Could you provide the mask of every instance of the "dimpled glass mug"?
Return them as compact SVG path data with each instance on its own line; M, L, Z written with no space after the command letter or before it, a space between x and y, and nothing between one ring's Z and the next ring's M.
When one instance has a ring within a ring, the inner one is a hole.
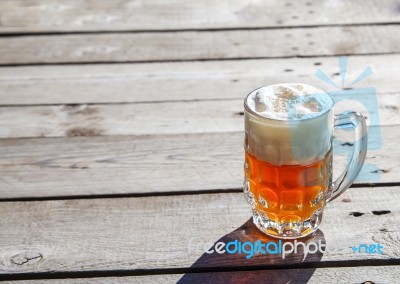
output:
M331 97L323 91L304 84L277 84L256 89L247 96L244 103L245 133L244 194L253 211L253 222L264 233L277 238L292 239L308 235L316 231L321 222L323 211L327 203L335 199L350 186L360 171L365 159L367 147L366 125L364 117L360 114L354 112L342 114L335 116L333 112L334 103ZM354 127L355 135L352 157L345 170L336 181L332 183L332 143L333 131L335 127L344 128Z

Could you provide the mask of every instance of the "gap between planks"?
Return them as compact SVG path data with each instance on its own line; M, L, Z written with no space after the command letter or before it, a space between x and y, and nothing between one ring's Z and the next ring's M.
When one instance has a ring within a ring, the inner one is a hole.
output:
M263 283L266 279L270 280L295 279L297 283L323 283L334 276L338 277L347 284L352 278L355 281L363 279L367 282L373 279L398 279L400 276L399 260L372 260L362 261L352 260L347 262L339 261L328 261L321 263L303 263L283 266L275 265L271 267L263 265L248 267L189 268L171 269L137 270L132 271L128 270L69 272L0 274L0 281L8 281L7 284L66 283L165 283L165 280L178 281L177 284L208 283L203 281L214 281L213 283L220 283L215 280L224 280L224 282L238 280L244 276L246 280L261 281L256 283ZM390 274L381 273L383 271Z
M174 33L183 32L212 32L235 31L260 30L282 30L315 28L328 27L348 27L371 26L389 26L399 25L400 21L395 21L391 22L381 22L377 23L371 22L358 23L338 24L312 25L298 25L288 26L264 27L260 26L248 27L217 28L209 29L185 29L153 30L106 30L84 31L58 31L28 32L24 31L18 32L0 32L0 37L15 37L38 36L52 36L69 35L112 34L124 34L147 33L157 33L170 32Z
M106 61L96 61L74 62L63 62L41 63L33 63L11 64L0 64L0 68L15 67L50 67L54 66L57 67L70 66L101 65L120 65L143 64L171 63L181 64L180 63L212 62L235 61L260 60L279 59L300 59L329 58L343 56L349 57L350 56L382 56L399 55L400 52L395 52L375 52L358 54L350 53L344 53L328 55L313 55L309 56L305 55L281 56L270 57L266 56L260 57L250 57L228 58L220 58L204 59L200 58L194 59L184 59L162 60L138 60Z
M294 269L290 270L266 270L244 271L237 270L230 272L193 273L183 274L167 274L136 276L126 276L114 277L107 275L100 278L49 279L18 281L10 281L6 284L84 284L106 284L139 283L143 284L174 283L182 284L205 283L242 283L250 281L253 283L265 283L266 280L273 281L277 281L277 283L284 279L288 281L292 280L296 283L312 284L329 283L334 279L336 283L340 284L357 283L396 283L400 277L400 267L392 266L368 266L364 267L351 267L329 268L305 269L298 270Z
M198 190L188 191L180 190L182 191L160 192L138 193L121 193L103 194L95 195L97 194L87 195L47 196L43 196L33 197L35 196L27 197L5 198L0 198L0 202L24 202L39 201L62 200L89 199L101 199L124 198L135 198L157 196L178 196L189 195L212 194L217 194L236 193L243 192L243 188L231 188L233 189ZM394 182L384 183L378 182L376 183L356 183L351 185L350 188L354 188L383 187L396 187L400 186L400 182Z

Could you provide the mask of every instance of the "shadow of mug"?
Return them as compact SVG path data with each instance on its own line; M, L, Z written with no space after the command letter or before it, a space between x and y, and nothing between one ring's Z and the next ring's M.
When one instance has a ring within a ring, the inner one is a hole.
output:
M258 241L264 244L271 242L279 244L279 239L273 238L266 235L257 229L250 218L247 222L235 230L219 239L211 248L215 251L211 253L206 252L189 268L195 273L186 273L177 283L181 284L192 283L307 283L316 269L310 268L299 269L298 264L308 262L312 263L319 262L324 254L319 250L312 253L305 253L302 245L298 245L297 253L288 253L283 257L282 253L271 254L265 253L259 253L252 255L242 253L216 253L215 248L217 243L222 242L226 244L237 241L242 244L246 242L254 243ZM321 230L317 230L314 234L297 240L297 242L301 242L306 245L312 243L326 245L325 239ZM294 240L282 240L282 245L289 243L294 244ZM284 245L290 247L290 244Z

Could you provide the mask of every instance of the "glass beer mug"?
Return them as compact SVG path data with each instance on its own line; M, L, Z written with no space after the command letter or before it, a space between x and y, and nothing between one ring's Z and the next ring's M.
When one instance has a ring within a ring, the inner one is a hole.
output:
M316 231L321 222L323 211L327 203L335 199L350 186L360 171L365 159L367 147L366 125L364 117L360 114L353 112L335 116L333 112L334 103L331 97L323 91L304 84L279 84L260 88L250 93L246 98L244 103L245 133L244 193L253 211L253 222L261 231L270 236L287 239L299 238L310 234ZM333 130L337 127L346 128L350 127L354 128L355 136L352 156L345 170L336 181L332 183L332 142Z

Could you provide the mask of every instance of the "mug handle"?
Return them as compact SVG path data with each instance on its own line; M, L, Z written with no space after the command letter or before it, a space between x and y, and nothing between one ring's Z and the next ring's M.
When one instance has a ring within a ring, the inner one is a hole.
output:
M333 188L331 196L326 200L329 202L335 199L343 193L352 184L359 173L362 167L365 160L367 149L367 128L365 119L362 114L355 112L346 112L334 116L334 128L346 128L350 127L354 128L355 136L354 141L353 152L350 160L345 170L344 171L333 184Z

